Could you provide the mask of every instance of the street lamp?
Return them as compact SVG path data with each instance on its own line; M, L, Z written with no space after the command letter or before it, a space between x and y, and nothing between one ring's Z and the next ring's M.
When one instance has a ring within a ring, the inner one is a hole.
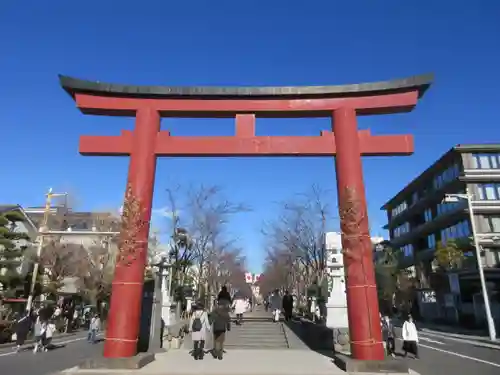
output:
M472 201L472 196L469 192L468 186L465 194L446 194L443 201L448 203L466 200L467 201L471 225L472 233L477 261L478 268L482 291L487 321L490 340L496 340L496 334L495 323L492 316L489 298L482 263L481 254L481 250L475 222Z

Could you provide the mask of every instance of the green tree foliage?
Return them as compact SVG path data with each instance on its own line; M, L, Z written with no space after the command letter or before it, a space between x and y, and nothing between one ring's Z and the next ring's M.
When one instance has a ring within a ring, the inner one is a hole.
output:
M393 304L393 300L399 288L398 283L398 278L401 272L399 268L399 252L390 247L385 244L384 249L380 251L375 263L375 272L379 301L382 311L389 311Z
M16 211L9 211L0 214L0 284L2 284L4 297L16 297L19 291L23 290L24 279L20 273L19 268L22 262L23 253L26 248L25 244L21 244L17 241L25 240L29 240L29 236L25 233L20 233L15 231L16 223L24 221L24 216L20 213Z
M462 268L465 260L464 251L470 250L472 246L469 239L458 239L454 240L450 240L443 244L440 242L436 248L435 255L435 261L443 270L448 271L454 271Z

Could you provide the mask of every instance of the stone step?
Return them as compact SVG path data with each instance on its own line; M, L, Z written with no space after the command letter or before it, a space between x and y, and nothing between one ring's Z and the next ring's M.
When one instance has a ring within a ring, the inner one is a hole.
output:
M235 344L229 343L225 343L224 346L229 349L233 348L234 349L249 349L256 350L260 349L267 350L278 350L289 349L288 345L284 343L285 344L279 345L265 345L246 343L241 343Z
M259 338L265 339L267 337L285 337L284 333L282 332L277 332L273 334L268 333L264 335L256 335L255 333L251 332L232 332L227 333L226 336L231 337L242 337L258 339Z
M257 335L268 335L279 334L283 334L283 330L279 329L273 330L262 330L242 329L235 329L231 328L230 333L233 332L242 332Z
M246 339L241 339L234 337L228 337L227 339L226 337L226 342L237 343L245 344L246 343L255 343L256 345L260 344L264 345L266 344L270 345L281 344L286 344L287 343L285 338L284 337L269 339L264 340L260 339L256 339L250 340Z
M289 346L282 325L271 322L245 322L240 326L236 325L232 326L231 330L226 335L226 346L231 348L252 349L257 349L261 348L270 349L287 349Z
M257 335L237 334L227 334L226 336L229 338L235 338L253 340L270 340L268 341L277 340L282 340L286 339L284 334L276 335L267 335L265 336Z

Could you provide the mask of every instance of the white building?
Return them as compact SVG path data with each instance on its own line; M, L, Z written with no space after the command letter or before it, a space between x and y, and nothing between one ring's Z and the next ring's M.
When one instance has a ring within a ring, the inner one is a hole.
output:
M325 245L327 262L327 266L330 270L335 264L338 264L342 262L338 257L342 256L341 249L342 251L341 234L338 232L326 232L325 235ZM373 245L373 250L376 251L376 245L386 240L382 237L375 236L370 238Z

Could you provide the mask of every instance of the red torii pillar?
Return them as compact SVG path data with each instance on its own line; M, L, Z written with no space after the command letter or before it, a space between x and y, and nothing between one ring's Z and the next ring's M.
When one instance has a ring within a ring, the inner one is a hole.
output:
M305 88L157 88L103 84L61 77L62 86L73 96L82 112L92 114L136 116L136 124L133 132L123 130L120 136L81 136L80 153L86 155L130 156L128 186L141 205L140 218L145 224L135 235L136 251L129 263L117 262L112 289L111 304L104 353L105 357L129 357L135 355L139 328L143 282L157 156L335 156L338 194L341 213L349 191L355 191L360 221L342 236L343 248L348 248L352 256L345 256L348 312L352 355L355 359L372 360L384 359L379 313L362 170L361 156L388 155L410 155L413 151L412 137L408 135L372 136L368 130L357 131L356 115L410 111L429 85L431 77L421 76L404 80L370 84ZM260 116L274 116L278 113L299 117L332 115L332 132L322 132L320 136L255 136L255 112ZM236 136L210 137L178 137L160 129L161 116L236 117Z

